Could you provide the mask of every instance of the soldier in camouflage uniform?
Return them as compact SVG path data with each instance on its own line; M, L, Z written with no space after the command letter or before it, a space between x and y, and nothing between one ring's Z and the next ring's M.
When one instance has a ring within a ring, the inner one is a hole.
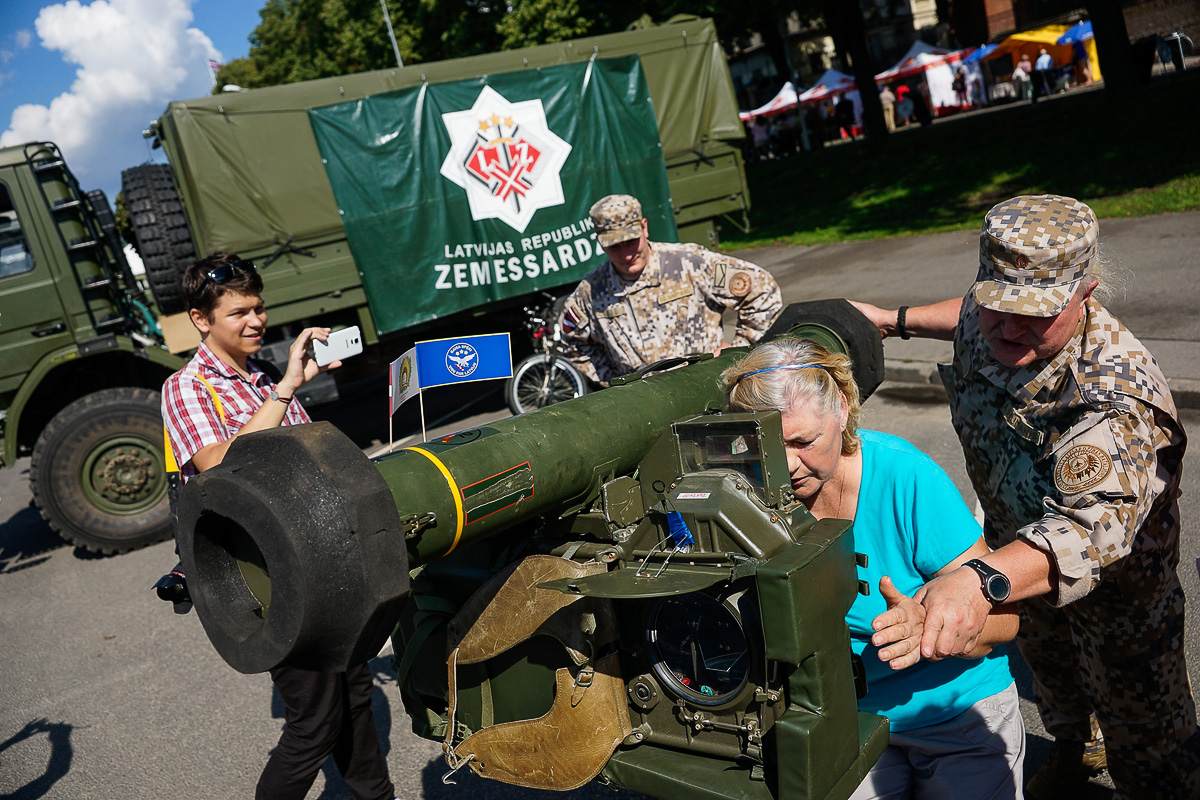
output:
M724 309L737 309L736 346L752 344L770 327L781 307L781 293L773 277L761 267L708 250L696 244L667 244L648 241L648 227L638 200L628 195L610 195L595 203L589 212L600 244L609 260L587 275L566 302L563 324L566 355L591 379L600 383L668 357L701 352L716 353L725 347L721 322Z
M1162 371L1143 345L1094 298L1097 222L1088 205L1060 196L1025 196L996 205L984 219L977 281L965 298L894 312L856 303L887 334L954 338L954 360L941 368L969 474L985 512L985 536L994 552L982 559L1011 579L1011 599L1022 600L1019 645L1033 672L1042 718L1056 740L1051 760L1029 782L1027 797L1057 797L1086 783L1090 771L1083 764L1085 743L1091 738L1090 713L1100 722L1117 798L1200 798L1200 735L1183 656L1184 598L1178 577L1180 519L1177 499L1186 438ZM977 574L961 569L926 585L923 655L936 658L958 653L976 637L988 610Z

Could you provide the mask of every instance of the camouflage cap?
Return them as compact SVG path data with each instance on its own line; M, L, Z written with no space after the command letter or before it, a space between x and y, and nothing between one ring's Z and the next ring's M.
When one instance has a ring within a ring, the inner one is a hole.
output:
M980 306L996 311L1039 317L1049 317L1061 313L1087 273L1097 252L1098 226L1094 213L1086 204L1071 198L1054 195L1017 196L992 208L985 217L980 239L980 266L972 294Z
M597 238L601 247L610 247L619 243L640 237L642 230L641 222L643 218L641 204L637 199L629 195L609 195L599 200L591 207L589 214L597 233Z

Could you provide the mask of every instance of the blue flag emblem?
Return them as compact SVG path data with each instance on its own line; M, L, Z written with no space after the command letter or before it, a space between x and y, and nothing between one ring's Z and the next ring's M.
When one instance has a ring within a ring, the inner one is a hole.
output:
M458 378L466 378L476 371L479 365L479 355L477 350L470 344L466 342L455 343L447 352L446 359L446 368L450 374Z
M512 365L509 334L501 333L416 342L417 372L421 389L462 382L507 378L512 377Z

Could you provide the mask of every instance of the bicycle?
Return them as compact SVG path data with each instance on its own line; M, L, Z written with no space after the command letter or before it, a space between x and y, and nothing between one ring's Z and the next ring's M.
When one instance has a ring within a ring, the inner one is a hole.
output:
M562 322L567 296L557 297L547 292L540 292L544 302L524 306L524 312L527 318L523 325L529 335L535 352L518 363L505 387L506 403L515 416L581 396L589 392L589 381L569 360L559 354L559 346L562 340Z

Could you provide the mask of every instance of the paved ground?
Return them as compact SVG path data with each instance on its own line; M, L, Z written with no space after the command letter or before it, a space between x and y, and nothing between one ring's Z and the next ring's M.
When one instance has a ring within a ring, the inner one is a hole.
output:
M1200 409L1200 294L1194 276L1200 261L1200 212L1153 217L1101 220L1100 252L1113 264L1124 285L1108 307L1137 335L1158 360L1170 382L1178 405ZM914 237L800 247L773 247L735 253L767 268L777 277L788 301L840 296L869 302L888 308L926 303L965 294L975 276L979 235L973 231ZM888 389L914 394L941 391L934 364L948 361L952 346L947 342L889 339L885 341Z
M216 656L194 614L178 618L150 592L150 583L175 561L169 542L119 557L99 558L62 544L29 504L27 459L0 473L0 739L0 798L64 798L247 797L280 731L280 708L267 675L238 675ZM964 291L974 272L976 237L968 233L886 241L757 251L748 255L778 275L787 301L845 296L890 306L927 302ZM1128 293L1111 305L1159 357L1178 392L1200 379L1198 288L1194 278L1200 233L1200 214L1102 222L1102 246L1133 272ZM888 341L889 374L902 377L899 394L880 393L867 404L865 426L906 436L942 464L969 500L974 501L944 404L911 400L936 393L911 389L917 377L946 352L936 343ZM410 735L387 658L373 661L379 686L373 707L399 796L438 799L467 794L488 798L564 797L520 790L467 777L456 787L444 785L440 747ZM349 387L338 407L317 412L331 417L366 450L387 442L387 420L377 413L387 388L382 379ZM498 387L472 386L469 392L430 395L431 434L470 427L507 415ZM1192 566L1200 552L1200 448L1192 447L1185 466L1182 576L1188 599L1200 598L1200 581ZM1013 662L1027 727L1028 765L1042 762L1050 745L1033 710L1028 676L1017 657ZM1193 684L1200 680L1200 638L1193 613L1186 635ZM309 795L327 800L350 796L331 769ZM413 435L417 422L414 407L397 414L397 440ZM1103 774L1080 800L1110 797ZM613 797L608 791L591 785L567 798ZM1184 412L1187 429L1200 431L1200 411Z

